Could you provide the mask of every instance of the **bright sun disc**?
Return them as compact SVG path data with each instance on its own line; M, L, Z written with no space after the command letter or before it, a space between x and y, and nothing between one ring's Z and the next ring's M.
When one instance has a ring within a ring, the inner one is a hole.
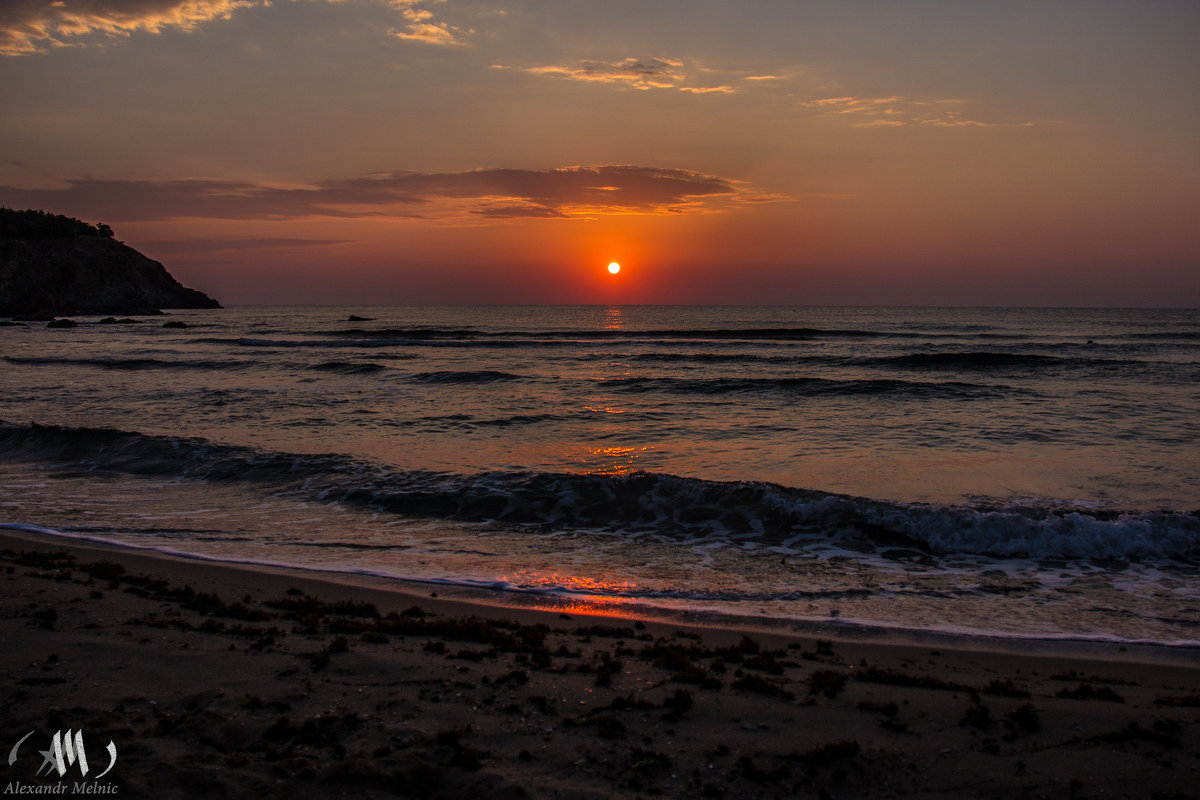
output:
M620 271L621 268L618 262L611 262L607 268L609 272L615 275Z

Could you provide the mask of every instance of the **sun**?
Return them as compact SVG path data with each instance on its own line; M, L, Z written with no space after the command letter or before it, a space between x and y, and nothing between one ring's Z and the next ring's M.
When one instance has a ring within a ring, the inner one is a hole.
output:
M615 275L620 272L621 267L619 263L615 262L609 263L607 268L610 273Z

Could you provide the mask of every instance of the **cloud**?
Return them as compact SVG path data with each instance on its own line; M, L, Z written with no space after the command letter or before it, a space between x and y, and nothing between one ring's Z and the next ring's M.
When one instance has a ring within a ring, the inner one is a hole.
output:
M135 32L159 33L168 28L193 30L204 23L218 19L228 19L236 10L264 4L265 0L5 0L0 7L0 54L10 56L43 52L54 47L78 45L83 37L98 35L109 37L130 35Z
M494 169L447 173L391 172L350 179L331 180L307 186L276 186L256 183L206 180L136 181L77 179L57 189L22 189L0 186L0 202L11 207L35 207L108 222L153 221L183 218L284 220L316 216L354 218L377 216L459 219L474 217L579 217L605 214L704 211L754 197L730 180L687 170L621 165L544 170Z
M256 218L289 218L313 214L318 206L319 190L278 188L248 183L201 180L157 181L128 181L85 178L69 181L67 187L59 189L16 190L8 187L0 188L0 201L9 205L53 209L79 209L89 216L117 221L170 219L184 217L231 219ZM331 208L325 211L325 215L344 215Z
M117 37L126 37L139 32L157 34L169 29L192 31L211 21L229 19L239 9L271 6L271 0L0 0L0 56L16 56L47 52L53 48L84 45ZM399 12L405 22L403 29L389 32L398 38L442 45L459 45L468 32L432 19L432 12L418 7L422 0L376 0ZM339 3L345 0L323 0L330 3Z
M721 93L724 94L734 93L736 91L733 87L726 85L718 85L720 86L700 87L679 87L680 91L688 93L699 94Z
M690 77L683 61L669 58L639 58L632 57L617 61L584 60L572 65L547 65L522 68L529 74L567 79L574 81L622 85L640 90L673 89L692 94L731 93L737 91L732 85L685 85ZM501 65L494 65L498 69L508 68ZM701 73L712 71L697 69Z
M475 215L490 218L565 218L571 215L548 207L532 204L500 203L502 204L489 205L470 211Z
M407 23L405 29L398 31L390 31L391 35L397 38L423 42L429 44L445 46L456 46L464 44L462 37L465 33L460 29L444 23L432 21L433 14L429 10L414 8L406 8L401 12Z
M895 96L879 98L874 98L846 96L844 97L826 98L800 102L802 106L820 109L824 112L843 115L869 113L888 113L903 99Z
M531 74L552 76L587 82L620 83L642 90L657 88L676 88L686 77L677 70L684 64L677 60L654 58L647 59L627 58L620 62L582 61L576 66L550 66L530 67L525 70Z
M255 238L253 239L188 239L139 241L139 247L159 253L180 254L202 253L259 249L267 249L322 246L348 244L352 240L281 238Z
M988 122L964 117L960 108L966 104L965 100L953 98L932 100L915 100L900 96L870 97L843 96L802 101L801 106L819 111L823 115L846 118L856 127L870 128L916 126L937 127L1030 127L1033 123Z

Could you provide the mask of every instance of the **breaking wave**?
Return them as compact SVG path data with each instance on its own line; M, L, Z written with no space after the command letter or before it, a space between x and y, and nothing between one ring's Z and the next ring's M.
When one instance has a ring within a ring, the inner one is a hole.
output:
M1200 515L1196 512L1141 510L1114 511L1046 504L939 505L882 501L757 482L725 482L642 472L624 475L497 471L467 475L423 470L400 471L336 454L304 455L219 444L201 439L148 435L111 429L27 425L0 422L0 459L82 469L230 483L251 483L273 492L374 509L406 517L494 523L537 531L589 530L632 536L650 535L687 542L710 538L800 548L810 545L842 544L861 552L905 551L931 555L972 554L1001 558L1172 560L1194 564L1200 557Z

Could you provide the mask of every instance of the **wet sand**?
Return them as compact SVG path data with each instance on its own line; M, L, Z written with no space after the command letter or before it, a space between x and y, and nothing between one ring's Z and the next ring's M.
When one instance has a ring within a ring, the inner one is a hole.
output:
M610 797L767 798L907 797L1194 798L1200 781L1200 653L1113 645L992 647L985 641L887 642L822 631L816 635L596 615L587 607L547 611L449 599L435 587L207 562L0 530L0 665L0 750L6 752L32 730L0 782L20 790L80 781L79 768L35 776L55 731L82 731L91 772L81 785L122 797L237 797L606 798ZM111 741L119 754L107 775L94 779L112 760L104 747Z

